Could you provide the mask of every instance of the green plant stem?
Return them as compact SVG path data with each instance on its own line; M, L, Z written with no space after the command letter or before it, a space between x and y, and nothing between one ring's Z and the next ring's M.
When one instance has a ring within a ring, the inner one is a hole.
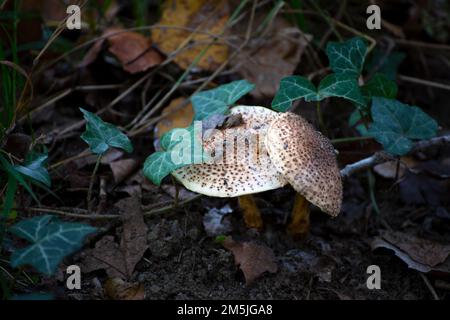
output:
M87 197L87 202L88 212L91 213L92 206L91 201L92 191L95 179L96 173L98 169L101 159L103 154L99 154L99 155L97 158L93 172L91 176L88 192Z
M319 123L320 128L323 134L326 136L328 135L327 133L327 129L324 122L323 115L321 109L320 101L317 101L316 107L317 115Z
M358 137L351 137L332 139L331 142L332 144L336 144L343 143L361 141L374 139L372 137L364 136L360 136Z
M370 197L373 209L378 215L380 214L380 210L377 203L375 193L375 178L370 170L367 170L368 180Z

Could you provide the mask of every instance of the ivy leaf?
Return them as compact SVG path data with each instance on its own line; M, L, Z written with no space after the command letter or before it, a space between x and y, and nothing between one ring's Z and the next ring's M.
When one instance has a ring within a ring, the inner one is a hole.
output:
M417 139L429 139L436 135L438 128L437 122L425 113L418 107L404 104L396 100L388 99L380 97L374 97L372 104L372 111L373 124L370 126L368 134L381 143L386 151L394 155L403 155L407 153L411 150L413 144L412 140Z
M150 155L146 160L143 167L143 174L156 185L160 185L163 178L170 174L173 171L185 165L183 164L175 164L172 160L172 151L157 151Z
M80 136L89 146L92 152L96 154L103 154L111 147L119 148L124 150L129 153L133 151L133 147L128 137L124 134L115 126L109 123L105 122L98 116L81 108L80 110L84 115L85 120L87 121L86 126L86 131Z
M359 37L356 37L344 42L329 42L326 48L326 53L330 63L330 67L336 74L346 74L358 78L361 73L367 53L367 45L366 41Z
M366 64L365 68L369 74L376 72L384 74L387 78L391 80L395 80L397 76L397 71L399 66L405 58L405 54L401 52L392 52L388 54L379 48L375 48L371 58Z
M17 236L30 241L31 245L21 249L14 251L11 257L11 267L17 267L27 264L31 265L41 272L47 275L51 275L55 273L57 267L63 258L75 252L82 246L84 238L88 235L96 231L96 228L83 224L62 222L50 215L43 215L24 220L11 227L10 231Z
M396 83L388 78L383 74L377 72L361 89L362 93L365 98L368 99L375 96L393 99L397 96L398 89Z
M303 98L307 101L319 101L329 97L339 97L347 99L360 105L366 105L366 100L362 95L356 79L348 74L330 74L321 81L317 90L314 86L307 78L300 76L290 76L281 80L279 89L272 103L272 108L277 111L283 112L290 108L293 101Z
M355 129L359 132L361 136L367 136L368 134L368 130L364 124L365 123L361 123L361 110L355 109L350 116L348 121L349 127L355 127Z
M202 121L194 121L193 124L186 128L176 128L172 129L164 134L161 138L160 142L161 148L167 151L174 148L178 143L183 142L189 142L194 141L194 143L199 142L201 146Z
M194 120L203 120L213 114L225 114L228 110L228 108L243 96L254 89L255 85L245 80L238 80L218 87L214 89L201 92L194 95L191 99L195 114Z
M164 177L168 175L173 171L184 166L203 162L206 157L203 153L202 140L201 142L202 127L200 121L196 122L187 128L175 128L163 135L160 141L161 147L166 151L155 152L146 159L143 171L144 175L151 180L154 184L159 185Z
M355 78L350 74L331 74L327 76L320 82L318 90L318 101L328 97L339 97L344 98L362 106L366 105L367 103L361 92L356 78Z
M313 84L307 78L300 76L290 76L283 78L280 82L280 87L275 96L273 100L271 105L273 109L280 112L284 112L291 107L293 101L303 98L307 101L314 101L317 96L317 90Z
M50 188L51 182L50 176L47 169L45 165L48 155L46 154L38 154L30 153L25 161L24 165L14 165L14 169L19 172L23 175L27 177L42 183Z

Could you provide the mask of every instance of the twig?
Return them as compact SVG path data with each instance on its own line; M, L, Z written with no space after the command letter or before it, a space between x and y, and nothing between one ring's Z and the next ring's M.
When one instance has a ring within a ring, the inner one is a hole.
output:
M122 215L114 214L90 214L90 212L86 210L85 213L78 213L55 209L51 208L43 207L33 207L29 208L14 208L15 210L22 211L28 211L48 213L56 214L70 218L82 219L91 220L111 220L120 219ZM148 217L165 213L169 212L175 209L178 209L187 204L198 199L203 196L200 193L190 198L180 202L176 206L173 204L149 210L144 212L144 217ZM72 211L80 211L80 209L75 209Z
M349 176L355 173L372 167L387 160L391 160L394 158L392 156L384 152L378 152L373 155L367 158L363 159L351 164L346 165L341 171L341 176L344 178ZM409 154L424 150L433 146L448 144L450 143L450 135L444 135L415 143Z
M102 154L99 154L96 161L94 169L91 176L89 187L87 195L87 203L88 211L91 212L92 206L91 201L92 191L95 179L96 174L100 163L101 162Z
M423 280L427 287L430 291L435 301L436 300L440 300L440 299L435 290L428 279L423 273L419 272L419 274Z
M428 87L432 87L450 91L450 84L444 84L427 80L407 76L403 75L399 75L399 79L405 81L418 84L424 85Z

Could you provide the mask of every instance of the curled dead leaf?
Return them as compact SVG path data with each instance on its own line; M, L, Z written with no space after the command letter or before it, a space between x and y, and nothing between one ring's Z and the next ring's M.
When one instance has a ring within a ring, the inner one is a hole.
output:
M392 250L395 254L397 256L408 265L408 267L424 273L435 271L450 273L450 261L449 257L450 253L450 245L446 244L442 244L426 239L421 238L408 234L400 232L384 232L381 236L374 239L371 244L372 250L379 248L384 248Z
M145 71L150 68L161 63L164 59L160 53L153 49L150 39L139 33L126 31L116 34L112 36L108 37L109 45L109 51L115 55L122 64L124 70L130 73L136 73ZM115 28L108 30L108 34L119 32L124 30Z
M133 74L134 73L142 72L164 61L164 57L156 50L152 46L151 40L140 33L128 31L118 27L112 27L105 30L100 38L90 49L85 56L79 67L85 67L92 63L96 59L102 48L104 41L107 40L109 44L108 50L115 55L122 65L123 69L128 72Z
M273 273L277 272L278 268L273 251L268 247L251 242L236 242L231 237L227 237L223 242L224 247L232 252L234 256L236 265L238 265L244 274L247 286L267 271Z

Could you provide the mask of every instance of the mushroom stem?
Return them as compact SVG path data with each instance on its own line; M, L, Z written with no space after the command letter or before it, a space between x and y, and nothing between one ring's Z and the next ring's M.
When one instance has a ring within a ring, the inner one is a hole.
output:
M299 236L303 236L307 234L309 230L310 220L310 215L309 202L301 194L297 193L295 197L293 210L292 211L291 221L287 228L287 230L291 235L296 237Z
M251 195L243 195L238 197L239 205L243 213L245 223L248 228L254 228L259 230L263 228L263 223L260 212L256 204L254 197Z

